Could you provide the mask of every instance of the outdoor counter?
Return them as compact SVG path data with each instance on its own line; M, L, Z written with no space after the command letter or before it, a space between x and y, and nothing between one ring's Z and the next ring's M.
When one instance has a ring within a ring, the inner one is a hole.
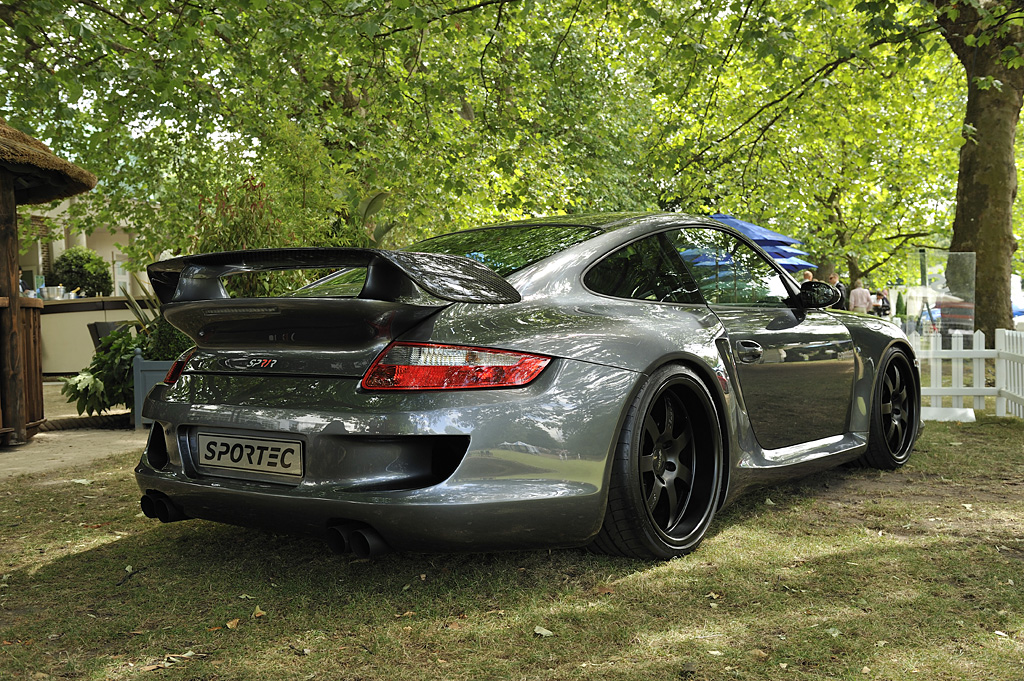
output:
M135 321L125 297L95 297L64 300L42 300L41 326L42 371L44 375L75 374L88 365L92 359L94 347L88 326L90 322L108 322Z

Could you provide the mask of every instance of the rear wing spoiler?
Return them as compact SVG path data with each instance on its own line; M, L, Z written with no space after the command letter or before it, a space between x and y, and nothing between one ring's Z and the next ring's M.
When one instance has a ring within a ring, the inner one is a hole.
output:
M366 267L366 281L358 298L387 301L418 295L417 287L437 298L453 302L480 303L515 303L521 300L520 294L510 283L483 264L462 256L355 248L285 248L230 251L178 257L153 263L146 268L154 290L161 303L196 301L231 298L220 279L241 273L277 270Z

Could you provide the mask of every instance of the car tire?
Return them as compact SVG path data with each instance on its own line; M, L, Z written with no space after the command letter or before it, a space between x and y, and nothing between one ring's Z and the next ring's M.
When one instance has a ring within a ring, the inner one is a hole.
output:
M687 554L695 550L705 536L717 508L722 486L723 447L718 411L707 387L691 369L670 364L654 372L631 405L618 442L612 467L607 508L602 527L589 548L600 553L644 559L666 559Z
M898 348L890 348L883 356L872 398L870 430L867 450L860 460L864 465L879 469L890 470L898 468L907 462L916 440L920 422L920 402L911 361L907 353Z

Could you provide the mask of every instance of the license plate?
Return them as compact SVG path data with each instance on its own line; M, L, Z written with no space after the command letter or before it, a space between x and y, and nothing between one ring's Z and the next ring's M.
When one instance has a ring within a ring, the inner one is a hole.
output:
M232 436L221 434L199 432L198 437L199 450L198 465L209 468L270 474L295 478L301 478L303 474L303 441L245 436Z

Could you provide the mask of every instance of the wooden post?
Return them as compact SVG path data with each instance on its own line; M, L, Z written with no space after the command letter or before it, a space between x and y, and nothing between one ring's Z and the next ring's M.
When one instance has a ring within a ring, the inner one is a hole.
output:
M2 415L4 427L15 429L4 435L4 444L20 444L27 441L24 380L20 332L20 285L18 281L19 240L17 226L17 208L14 189L14 176L4 168L0 168L0 298L7 297L9 301L6 311L0 312L0 391L2 395Z

